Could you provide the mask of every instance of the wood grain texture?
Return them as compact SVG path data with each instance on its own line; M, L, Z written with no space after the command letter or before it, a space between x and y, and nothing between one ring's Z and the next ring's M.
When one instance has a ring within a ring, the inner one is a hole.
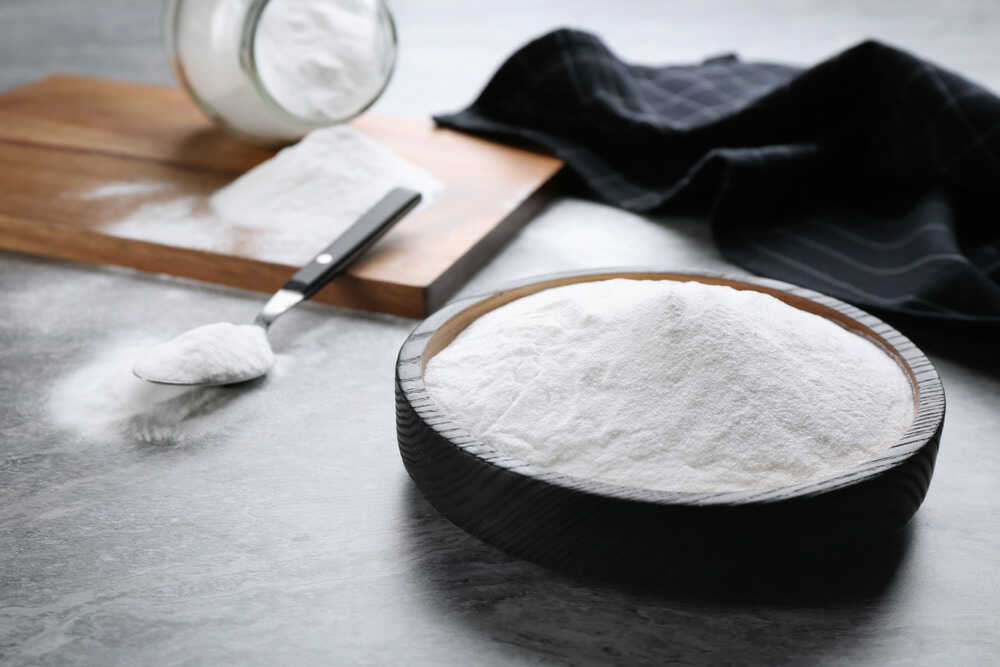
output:
M262 291L272 291L332 239L304 236L292 238L266 230L229 225L213 219L205 234L165 237L155 219L124 231L116 224L145 205L190 196L194 209L207 211L208 195L274 154L272 150L240 142L209 123L180 89L80 77L55 76L0 94L0 243L0 247L60 258L120 265ZM410 214L345 275L320 292L315 299L337 305L417 317L433 311L552 196L555 186L552 180L563 164L557 159L434 128L430 119L368 115L356 119L354 126L435 175L445 186L430 205ZM98 187L121 182L159 184L161 191L108 197L89 197Z
M944 418L944 395L935 368L909 340L880 320L850 305L812 291L771 280L745 281L712 276L624 270L591 272L523 282L484 296L455 301L420 324L400 349L396 375L397 438L404 465L426 498L450 520L477 536L516 555L568 571L614 577L655 577L683 563L725 567L736 557L762 560L788 551L819 552L852 542L880 540L907 523L921 504L930 482ZM479 316L513 300L557 285L615 278L694 281L768 293L797 308L821 315L874 342L902 366L914 391L915 418L907 432L882 455L830 478L772 490L713 493L666 492L623 487L543 470L499 453L473 438L438 409L422 384L425 363Z

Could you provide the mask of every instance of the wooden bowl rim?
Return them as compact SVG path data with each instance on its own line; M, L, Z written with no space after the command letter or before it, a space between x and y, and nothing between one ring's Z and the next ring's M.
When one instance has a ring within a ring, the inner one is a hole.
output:
M723 274L692 273L640 268L614 268L554 274L523 279L487 292L454 300L421 322L404 342L397 360L397 381L407 401L420 419L451 445L487 464L521 476L582 493L662 505L740 505L775 502L824 493L865 482L899 466L932 441L942 427L946 401L937 371L923 353L905 336L875 316L832 297L778 280ZM905 433L879 456L830 476L798 484L768 489L716 492L667 491L625 486L546 470L500 452L478 440L448 418L428 394L422 378L427 362L479 316L517 299L548 289L575 283L616 279L692 281L766 293L796 308L822 316L873 342L900 365L910 382L914 398L914 419Z

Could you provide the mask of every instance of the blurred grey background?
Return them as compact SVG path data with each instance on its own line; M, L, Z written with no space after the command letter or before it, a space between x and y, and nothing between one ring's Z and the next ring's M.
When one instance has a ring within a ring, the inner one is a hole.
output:
M399 27L401 48L396 77L375 109L386 112L427 114L455 109L469 102L502 59L530 37L562 24L598 32L624 58L652 64L689 61L732 50L747 59L768 59L810 64L870 36L920 54L996 90L1000 87L1000 49L984 47L1000 40L1000 3L995 0L848 0L759 0L736 2L729 0L577 0L568 3L533 0L507 0L490 4L457 0L389 1ZM161 43L162 2L155 0L1 0L0 5L0 89L52 72L113 76L138 81L169 83L172 79Z

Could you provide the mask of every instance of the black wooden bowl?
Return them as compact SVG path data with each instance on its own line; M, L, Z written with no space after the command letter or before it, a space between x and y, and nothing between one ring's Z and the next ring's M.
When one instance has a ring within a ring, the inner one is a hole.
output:
M680 563L710 564L795 550L822 551L847 543L878 544L907 523L922 502L930 482L945 412L944 394L935 368L907 338L875 317L828 296L778 281L627 270L607 270L559 276L517 284L488 294L454 301L419 324L403 345L397 361L395 384L398 442L404 465L421 492L442 514L467 531L515 555L565 570L602 575L621 573L646 574ZM875 343L900 364L911 382L916 416L907 433L877 458L822 480L768 490L709 493L671 492L630 488L546 471L499 453L473 438L437 408L422 382L425 364L477 317L520 297L561 285L616 278L693 281L767 293L794 307L822 316Z

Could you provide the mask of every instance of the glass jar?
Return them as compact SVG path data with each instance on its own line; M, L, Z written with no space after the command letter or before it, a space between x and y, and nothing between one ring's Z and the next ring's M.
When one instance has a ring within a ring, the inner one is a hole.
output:
M164 17L168 52L178 80L204 112L220 125L255 143L278 144L296 140L312 130L350 120L373 104L386 88L395 64L397 52L396 26L384 0L169 0Z

